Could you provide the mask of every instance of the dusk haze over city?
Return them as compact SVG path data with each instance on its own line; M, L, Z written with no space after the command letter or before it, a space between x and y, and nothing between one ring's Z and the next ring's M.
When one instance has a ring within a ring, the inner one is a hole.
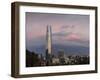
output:
M30 52L33 52L39 56L41 54L44 59L46 55L46 45L48 44L46 40L47 32L47 27L48 25L51 29L50 36L51 41L50 41L52 51L51 49L51 51L52 57L53 55L52 59L56 61L57 63L57 59L61 59L57 57L54 59L55 57L60 55L59 53L61 53L65 56L77 56L72 58L74 58L74 60L79 59L80 56L84 56L89 57L89 26L89 15L70 14L62 14L46 13L36 13L26 12L26 50ZM66 63L62 62L65 64L67 64L66 59ZM48 65L51 65L51 63L49 64L48 62ZM85 63L87 64L90 62ZM70 59L70 57L67 58ZM49 51L49 48L48 49ZM55 63L54 61L53 62ZM74 62L73 63L74 65Z

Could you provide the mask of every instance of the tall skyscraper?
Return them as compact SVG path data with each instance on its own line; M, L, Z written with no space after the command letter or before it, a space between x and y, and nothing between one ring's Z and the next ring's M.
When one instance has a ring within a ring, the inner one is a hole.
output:
M51 65L52 63L52 36L51 32L52 34L51 30L51 26L48 25L47 27L46 38L46 65Z

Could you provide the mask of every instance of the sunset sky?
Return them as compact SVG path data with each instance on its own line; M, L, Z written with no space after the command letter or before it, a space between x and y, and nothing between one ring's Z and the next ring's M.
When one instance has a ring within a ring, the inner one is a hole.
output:
M89 15L69 14L61 14L41 13L37 13L27 12L26 15L26 48L30 51L34 51L38 53L39 53L40 50L40 53L44 53L45 52L46 38L46 31L47 25L50 25L52 28L52 45L57 45L61 46L63 45L65 50L68 46L72 46L83 47L87 49L89 49ZM89 53L88 51L90 50L86 50L87 53ZM41 51L40 49L41 47ZM57 50L56 48L55 50ZM76 52L77 54L77 51Z

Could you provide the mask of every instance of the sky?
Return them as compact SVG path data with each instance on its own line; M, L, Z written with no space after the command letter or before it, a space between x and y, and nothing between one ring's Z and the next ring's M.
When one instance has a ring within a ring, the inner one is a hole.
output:
M82 48L85 52L85 53L89 54L89 15L70 14L62 14L46 13L38 13L26 12L26 25L25 23L26 27L26 49L28 49L30 51L34 51L38 53L45 53L46 41L46 30L48 25L50 25L52 29L52 48L55 48L52 50L60 50L58 49L56 48L62 48L65 52L66 50L66 49L70 48L74 46L74 47L78 47L80 50L82 46ZM77 48L76 50L72 50L71 52L74 51L74 53L78 53L77 50L78 52ZM68 49L67 52L68 50L70 54L70 52ZM80 53L82 52L81 50ZM83 49L84 48L86 49Z

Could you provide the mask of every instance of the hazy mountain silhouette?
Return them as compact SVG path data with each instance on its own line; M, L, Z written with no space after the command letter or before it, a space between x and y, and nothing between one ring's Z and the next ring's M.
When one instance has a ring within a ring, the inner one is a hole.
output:
M78 46L64 45L53 44L52 47L52 53L56 55L58 52L58 51L63 50L65 54L70 55L89 55L89 47ZM37 46L33 47L31 51L34 51L36 53L45 55L45 45L40 45L42 46Z
M61 45L53 45L53 53L57 54L59 50L61 50L65 52L65 54L70 55L89 55L89 47L77 46L73 46L69 45L71 46Z

